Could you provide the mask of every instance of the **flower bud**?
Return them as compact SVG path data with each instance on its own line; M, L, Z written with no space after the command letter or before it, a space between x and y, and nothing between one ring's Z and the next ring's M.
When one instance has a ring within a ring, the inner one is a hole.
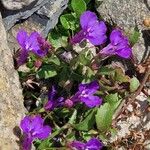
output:
M34 62L34 66L37 68L40 68L42 64L42 61L41 60L37 60Z
M64 106L68 108L69 108L73 107L73 101L69 99L66 99L64 103Z

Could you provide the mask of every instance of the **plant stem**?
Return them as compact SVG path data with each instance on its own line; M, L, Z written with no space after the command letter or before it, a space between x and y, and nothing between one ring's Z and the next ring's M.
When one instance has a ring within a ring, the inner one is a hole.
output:
M70 124L68 123L66 124L59 129L57 130L53 133L51 135L49 140L50 140L56 136L61 132L66 129L70 127Z
M145 75L138 89L136 90L138 91L136 91L128 97L123 100L120 104L115 114L114 115L113 120L117 119L120 115L120 113L121 115L123 111L124 113L125 109L129 106L128 105L132 103L140 93L142 90L150 74L150 65L148 65L146 70ZM126 101L127 100L129 101L127 103L124 107L124 105Z

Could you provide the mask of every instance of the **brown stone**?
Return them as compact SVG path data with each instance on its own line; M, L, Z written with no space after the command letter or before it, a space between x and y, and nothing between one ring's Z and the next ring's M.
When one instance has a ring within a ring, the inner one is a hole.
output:
M14 68L12 55L10 49L8 48L7 41L6 32L3 25L2 19L0 13L0 104L0 131L0 150L19 150L19 145L18 147L17 141L19 141L19 138L14 134L19 134L15 132L15 130L19 124L21 119L23 116L25 112L23 104L23 99L22 92L17 71Z

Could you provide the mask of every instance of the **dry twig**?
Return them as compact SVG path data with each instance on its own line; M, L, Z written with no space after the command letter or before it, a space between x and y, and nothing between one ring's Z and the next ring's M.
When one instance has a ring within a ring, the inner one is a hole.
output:
M147 67L146 72L145 70L145 75L139 87L136 92L132 94L123 100L122 101L119 106L117 110L116 109L116 113L115 113L113 118L114 120L118 118L120 115L121 114L124 112L128 105L132 103L140 93L142 90L150 74L150 63ZM125 104L126 101L128 101L126 105ZM115 124L114 122L113 124Z

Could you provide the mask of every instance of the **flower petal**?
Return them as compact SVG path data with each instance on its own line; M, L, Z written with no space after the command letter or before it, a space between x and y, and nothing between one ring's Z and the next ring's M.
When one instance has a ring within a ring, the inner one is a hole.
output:
M84 150L85 143L83 143L79 141L73 141L70 146L77 149L78 150Z
M107 29L105 23L103 21L99 21L101 22L97 22L94 26L91 26L89 33L87 36L87 39L94 45L99 45L104 43L104 41L105 43L107 38L106 35L105 36Z
M74 103L79 102L79 98L81 94L80 90L79 92L78 92L72 97L71 98L71 99Z
M29 137L28 138L28 134L27 136L25 133L24 138L22 145L22 149L25 150L31 150L32 143L33 139Z
M44 38L39 35L37 38L38 46L38 47L33 49L32 52L38 56L40 57L44 57L48 52L49 48L51 48L51 46Z
M29 150L28 147L31 148L32 141L36 139L36 138L43 139L47 138L51 132L51 128L48 126L44 126L44 120L38 115L36 116L28 116L24 117L24 119L22 120L20 125L23 131L24 135L24 139L22 145L23 143L23 149L25 150Z
M110 41L112 42L100 51L100 54L104 54L109 56L112 55L117 55L123 58L128 58L130 57L132 53L132 49L130 48L128 39L127 37L123 35L121 31L117 29L113 30L110 36Z
M80 22L82 29L86 29L87 28L97 21L97 17L96 14L90 11L86 11L81 15L80 20Z
M51 130L52 130L49 126L45 126L39 130L38 129L34 137L37 138L41 139L41 140L45 139L51 134Z
M116 53L115 52L115 48L111 43L109 44L100 51L100 54L111 56L109 55L115 55Z
M20 55L17 62L18 66L19 66L25 63L27 59L28 55L28 51L25 49L21 49L20 51Z
M98 106L102 104L102 99L97 96L90 95L87 97L81 97L80 100L85 103L86 106L90 108L92 108Z
M44 106L45 109L48 110L53 110L54 108L62 106L64 102L64 98L62 97L58 97L57 99L57 94L56 96L57 92L54 86L53 85L50 91L49 89L48 96L48 101Z
M20 126L23 131L24 132L28 133L30 131L31 117L29 116L24 117L21 121Z
M55 86L52 86L48 93L48 100L53 100L57 92L55 88Z
M91 36L87 38L91 44L95 45L99 45L105 43L107 38L105 35L104 36L97 38L98 36L97 37L95 36L91 37L93 36Z
M72 37L70 41L71 44L75 44L79 43L83 40L84 40L86 36L84 34L84 30L82 30L76 34L74 34L76 35Z
M27 41L26 42L26 49L30 50L30 51L34 50L32 51L36 51L40 49L40 48L37 38L40 36L38 32L32 32L29 37Z
M54 102L53 101L49 101L44 105L44 109L47 110L53 110L54 108Z
M62 105L64 102L64 98L63 97L59 97L58 99L57 97L57 103L56 101L57 104L57 108L58 106L62 106Z
M32 121L30 125L30 129L36 131L41 130L39 129L43 126L44 120L40 117L42 116L36 115L38 116L30 116L32 120Z
M85 149L92 150L101 150L103 146L103 145L98 139L94 138L90 139L87 143L86 142Z
M119 56L127 59L128 57L129 59L132 54L132 51L130 47L124 47L126 48L118 49L116 52L116 54Z
M44 57L47 53L47 51L44 51L40 49L36 50L37 49L33 49L32 52L38 56L40 57Z
M94 94L99 88L99 84L96 80L89 83L83 84L81 84L79 86L79 91L81 92L85 90L89 93L87 94Z
M116 45L124 40L124 38L121 31L117 29L116 29L112 31L110 36L110 40L113 45Z
M25 48L25 44L28 38L27 32L22 29L20 30L19 31L17 35L17 40L20 45L24 50Z

